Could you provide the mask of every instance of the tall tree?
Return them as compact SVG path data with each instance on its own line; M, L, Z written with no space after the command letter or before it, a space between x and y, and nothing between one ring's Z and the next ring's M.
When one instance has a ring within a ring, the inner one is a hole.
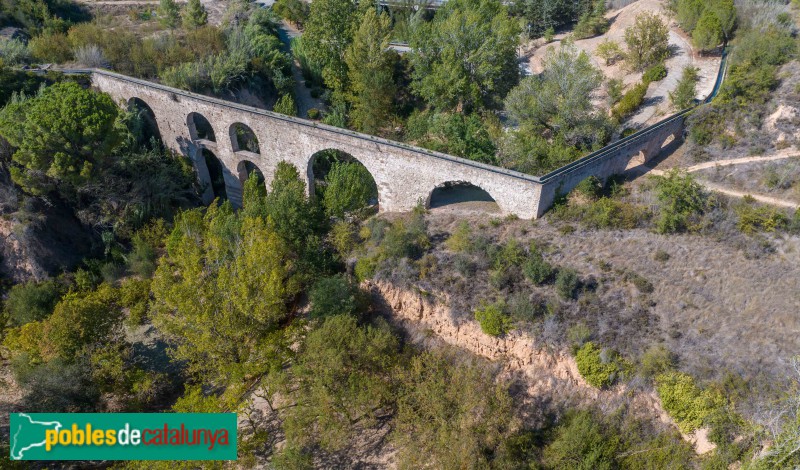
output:
M393 78L393 63L396 55L389 50L391 30L391 19L384 13L378 15L374 9L368 9L365 14L351 44L345 54L345 61L349 70L350 92L347 99L351 104L351 118L356 128L370 134L376 134L380 128L386 125L392 114L392 106L396 88Z
M62 82L49 87L36 97L10 104L0 111L0 134L16 149L12 158L15 164L11 169L12 179L26 191L33 194L43 194L57 188L63 197L73 194L74 190L89 181L96 173L96 167L102 164L116 146L121 142L122 134L116 124L118 108L108 95L85 89L74 82Z
M347 87L347 65L345 61L345 52L352 41L354 32L356 7L352 0L317 0L311 3L310 12L303 38L309 57L322 72L323 79L326 85L338 93L341 98Z
M207 13L205 7L201 4L200 0L190 0L183 12L183 27L189 29L194 29L207 24Z
M180 20L180 10L175 0L160 0L158 10L157 8L157 13L159 21L164 27L172 29L176 28Z
M650 13L642 13L637 16L634 24L625 30L625 40L627 47L627 59L633 68L640 70L664 60L669 54L669 34L668 27L658 15Z
M722 24L716 14L710 10L706 10L698 22L692 34L692 41L695 47L703 51L708 51L718 46L723 41L723 33Z
M413 66L413 90L435 108L442 110L452 109L469 111L497 107L508 91L517 83L519 75L516 50L519 37L518 23L510 17L504 6L497 0L453 0L447 2L431 23L416 22L412 34L410 60Z

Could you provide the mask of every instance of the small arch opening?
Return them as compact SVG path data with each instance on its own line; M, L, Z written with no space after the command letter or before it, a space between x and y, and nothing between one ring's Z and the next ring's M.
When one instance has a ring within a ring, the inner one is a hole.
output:
M237 166L237 170L239 177L240 181L243 185L247 181L251 174L255 174L261 184L265 184L265 178L262 172L255 163L248 160L242 160Z
M431 193L429 200L429 208L433 209L477 212L500 213L501 211L499 206L493 197L485 190L471 183L464 181L450 181L437 186Z
M127 108L133 115L131 129L139 146L153 149L163 147L163 141L161 137L157 122L156 117L151 107L144 101L137 97L133 97L128 101Z
M665 140L662 144L660 148L663 149L664 149L674 142L675 140L675 136L674 134L670 134Z
M360 216L376 212L379 208L379 195L376 181L368 169L359 161L348 153L335 149L327 149L315 153L309 160L307 172L308 179L314 194L321 202L328 215L333 217Z
M216 140L213 128L210 122L202 115L192 111L187 117L187 122L192 140L202 139L216 142Z
M248 151L256 154L260 154L259 143L254 131L248 126L238 122L231 125L229 132L230 132L231 144L234 151Z
M211 187L215 197L221 200L227 200L227 194L224 176L224 167L222 163L213 152L204 148L202 150L203 157L209 173Z

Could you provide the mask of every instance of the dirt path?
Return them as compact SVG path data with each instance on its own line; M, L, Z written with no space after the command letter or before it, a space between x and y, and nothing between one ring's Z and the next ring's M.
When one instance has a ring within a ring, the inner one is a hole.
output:
M789 150L775 155L746 157L742 158L707 162L683 168L687 172L694 172L724 166L730 166L743 164L774 161L791 158L800 158L800 154L793 150ZM703 179L695 180L707 189L734 197L743 198L746 196L750 197L762 203L795 209L800 209L800 203L784 199L777 198L770 196L735 190ZM664 175L666 171L662 170L653 169L648 172L653 175Z
M595 66L601 70L607 79L620 79L627 85L633 85L641 80L642 73L626 70L624 60L609 66L595 55L596 48L606 39L615 41L624 47L624 35L627 28L634 24L636 17L643 13L656 13L670 26L669 43L675 53L664 62L669 74L660 82L651 85L646 95L645 105L627 123L637 128L652 123L670 111L669 92L675 89L685 67L692 66L699 68L698 98L703 98L711 92L715 83L720 61L719 57L701 57L695 53L685 35L666 12L662 0L639 0L618 10L609 11L606 16L611 23L608 32L601 36L575 41L575 46L589 55ZM555 41L545 46L541 40L532 41L522 48L528 52L522 54L528 61L528 67L532 73L541 73L544 58L549 47L560 47L560 42L569 34L565 32L555 36ZM603 90L598 98L598 104L605 102L607 95Z
M703 163L684 168L688 172L694 172L706 169L714 168L718 167L735 165L751 163L764 162L793 158L800 158L800 153L794 150L790 150L773 155L765 156L756 156L725 160L720 160Z
M314 108L322 110L325 108L324 104L321 100L311 97L311 90L305 86L305 80L302 75L300 64L296 60L292 60L292 72L294 83L295 98L299 117L306 118L308 110ZM301 31L284 20L281 23L278 29L278 34L280 39L284 44L284 51L291 53L290 45L292 39L301 35Z

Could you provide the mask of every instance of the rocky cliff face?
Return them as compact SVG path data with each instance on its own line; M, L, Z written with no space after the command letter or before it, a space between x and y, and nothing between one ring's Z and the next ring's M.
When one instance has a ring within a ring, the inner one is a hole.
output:
M609 411L627 403L637 416L668 426L674 424L662 407L658 398L653 391L633 389L625 384L619 384L607 390L598 390L587 383L581 376L571 355L563 351L551 351L537 344L535 338L524 332L513 331L502 337L492 337L482 332L477 322L455 320L446 298L434 299L421 293L398 288L385 281L366 281L364 285L391 317L398 320L405 327L413 331L427 330L444 342L499 363L505 375L521 377L527 389L527 395L538 402L542 400L557 405L593 405Z

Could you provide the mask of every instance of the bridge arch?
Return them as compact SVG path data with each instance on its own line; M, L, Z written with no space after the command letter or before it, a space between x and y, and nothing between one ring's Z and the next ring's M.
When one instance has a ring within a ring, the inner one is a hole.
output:
M208 140L216 143L216 138L213 127L206 117L198 112L190 112L187 116L187 124L190 136L193 141L200 140Z
M426 207L433 209L449 206L455 207L457 206L466 210L474 210L484 212L495 212L500 213L501 209L498 203L490 193L479 186L468 181L455 180L442 183L432 189L427 198Z
M140 127L136 129L137 137L140 145L150 146L155 141L158 147L164 145L156 116L152 108L141 98L134 96L127 101L127 110L135 114L137 119L136 122Z
M240 182L243 186L251 174L255 173L262 185L267 183L264 175L260 168L253 162L245 159L240 161L237 165L237 171Z
M331 173L334 168L341 165L346 165L350 167L349 177L362 183L357 191L350 192L368 206L379 209L381 202L380 193L375 175L363 162L347 152L333 148L329 148L313 153L307 163L307 173L309 193L318 198L324 203L325 195Z
M252 128L245 124L240 122L234 122L229 128L229 135L231 143L231 147L234 152L244 151L256 154L260 154L260 148L258 139Z
M209 177L208 183L212 189L214 197L224 201L228 199L226 180L225 175L227 170L222 162L215 153L207 148L203 147L200 151L201 151L204 163L208 171Z

